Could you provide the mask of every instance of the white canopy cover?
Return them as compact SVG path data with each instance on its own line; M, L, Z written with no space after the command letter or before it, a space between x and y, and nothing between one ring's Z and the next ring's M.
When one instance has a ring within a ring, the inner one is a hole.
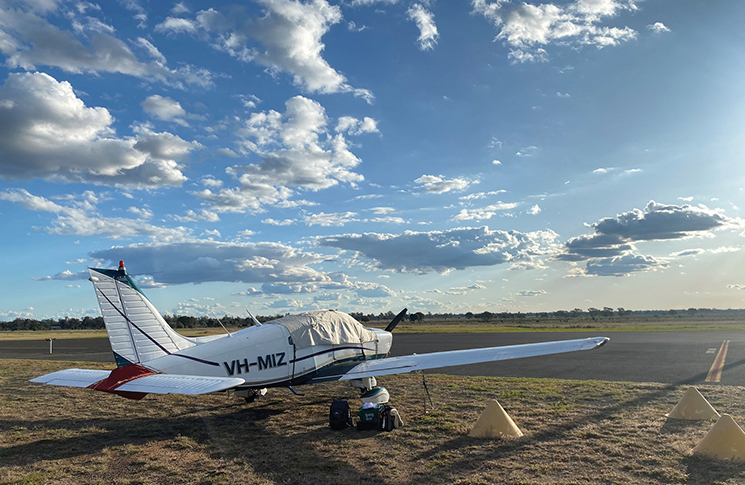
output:
M364 327L355 319L346 313L334 310L323 310L299 313L268 322L275 324L279 324L287 328L292 338L294 344L298 349L317 345L330 344L337 345L347 343L358 343L375 341L377 337L375 332Z

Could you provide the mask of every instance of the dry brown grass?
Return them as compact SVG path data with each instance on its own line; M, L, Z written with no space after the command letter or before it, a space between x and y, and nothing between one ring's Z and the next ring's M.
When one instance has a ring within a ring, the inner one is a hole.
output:
M498 378L473 378L427 375L427 382L437 408L424 415L421 376L409 375L381 378L405 420L405 427L390 433L333 431L326 426L330 400L341 397L357 403L355 392L344 382L299 388L306 395L294 397L285 389L273 389L263 401L248 405L223 395L197 396L149 396L138 402L88 390L30 384L27 379L72 365L67 362L0 360L0 483L55 484L245 483L266 484L442 484L541 483L570 484L685 483L690 484L745 483L745 464L713 461L690 456L689 451L714 423L669 421L664 417L682 395L684 389L657 384L646 384ZM497 398L526 435L517 439L471 439L466 434L490 399ZM718 410L729 413L742 423L745 410L740 387L700 386L702 392ZM93 363L76 364L90 368L107 368Z

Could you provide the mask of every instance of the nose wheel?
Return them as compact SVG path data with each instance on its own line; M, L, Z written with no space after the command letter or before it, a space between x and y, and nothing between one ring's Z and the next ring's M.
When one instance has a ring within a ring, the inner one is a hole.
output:
M363 378L350 380L350 384L354 387L360 389L361 393L360 399L362 403L367 403L384 404L389 402L390 396L387 390L383 387L378 387L375 377L367 377Z

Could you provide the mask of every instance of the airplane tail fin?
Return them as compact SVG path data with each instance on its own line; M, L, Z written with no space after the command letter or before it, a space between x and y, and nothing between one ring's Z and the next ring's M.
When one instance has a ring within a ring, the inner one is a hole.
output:
M118 367L146 362L194 346L195 342L178 334L169 326L127 273L121 261L118 270L100 269L89 268L90 280L93 284L115 358Z

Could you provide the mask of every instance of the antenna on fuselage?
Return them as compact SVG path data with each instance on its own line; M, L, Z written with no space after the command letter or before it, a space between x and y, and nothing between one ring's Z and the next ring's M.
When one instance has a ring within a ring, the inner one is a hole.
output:
M220 325L230 338L232 335L226 328L222 323L218 317L212 312L213 317L215 318Z
M260 326L262 325L250 311L251 310L246 309L246 310L248 314L252 319L254 321L255 325Z

